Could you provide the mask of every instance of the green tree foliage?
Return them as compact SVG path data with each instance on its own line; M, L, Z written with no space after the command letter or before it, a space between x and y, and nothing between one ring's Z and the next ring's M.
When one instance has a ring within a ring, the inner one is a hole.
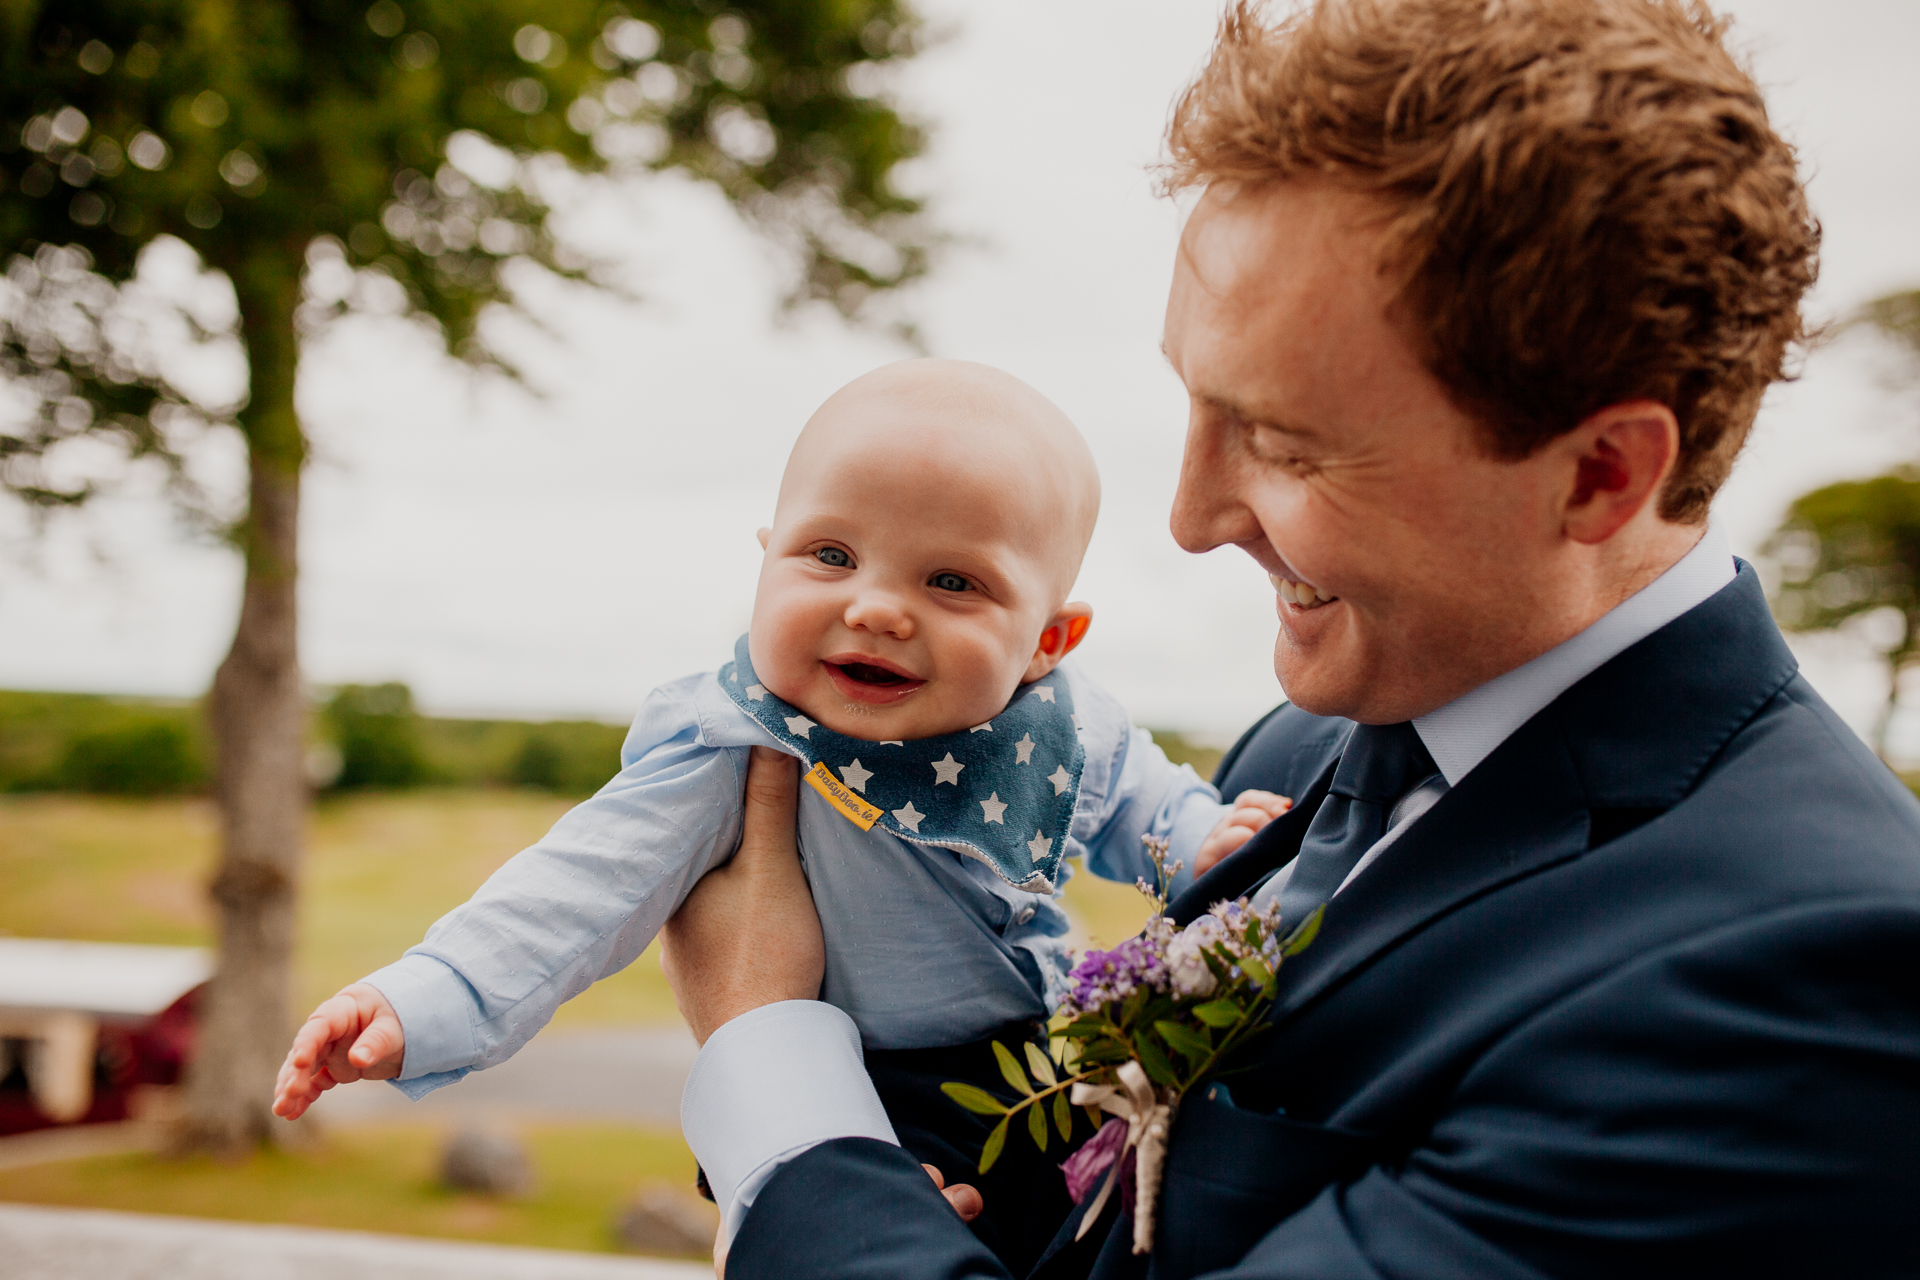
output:
M299 462L305 445L291 420L274 427L237 407L195 405L121 307L142 250L162 234L183 241L234 284L255 402L284 410L300 333L353 304L347 290L301 294L309 254L392 278L461 355L486 363L502 357L476 340L476 317L491 303L513 304L512 269L529 266L584 280L600 272L552 236L546 220L560 167L621 173L676 167L712 180L799 257L802 294L856 314L873 293L921 273L927 251L915 204L888 187L890 168L919 149L920 134L883 102L861 95L877 63L913 48L916 20L894 0L812 3L610 5L579 0L449 0L232 3L228 0L122 0L116 3L7 6L0 62L0 247L12 252L0 367L34 403L31 421L0 433L0 484L40 507L76 503L92 492L43 465L58 444L85 433L137 455L176 461L176 412L235 412L251 444Z
M1920 289L1892 293L1875 300L1862 309L1855 322L1869 325L1904 350L1915 362L1914 369L1920 373Z
M1773 606L1783 628L1802 631L1834 629L1853 619L1877 613L1900 622L1881 638L1889 675L1889 701L1875 737L1875 746L1884 756L1886 732L1897 697L1900 673L1920 654L1920 469L1907 467L1873 479L1838 483L1805 494L1793 503L1782 526L1762 550L1779 567L1781 578Z
M1832 630L1857 619L1867 620L1888 665L1889 697L1874 738L1876 749L1885 756L1886 736L1898 698L1901 672L1920 656L1920 468L1906 466L1872 479L1831 484L1803 495L1790 506L1785 520L1762 549L1780 572L1773 608L1783 628L1800 631ZM1920 294L1919 290L1887 295L1867 305L1849 325L1869 325L1911 357L1920 371Z
M9 402L0 416L0 489L42 515L82 504L130 460L164 465L186 507L224 526L245 562L235 642L215 675L209 703L223 850L211 890L219 907L221 954L188 1087L187 1142L228 1149L268 1135L267 1102L291 1017L286 1002L304 804L305 704L297 660L298 481L309 450L293 396L302 342L338 317L393 296L471 364L514 372L513 353L488 344L487 311L523 306L526 281L555 276L594 286L613 277L555 235L550 216L580 174L632 175L672 168L712 182L793 259L795 294L858 316L874 296L923 272L929 242L916 205L888 185L893 166L917 152L921 135L877 94L882 63L913 52L919 26L899 0L329 0L16 0L0 7L0 357ZM213 513L192 486L187 447L205 429L236 431L248 450L245 513ZM161 286L153 255L185 245L232 294L226 313ZM195 344L244 357L246 393L226 403L197 388L182 350Z
M340 756L340 769L332 784L339 789L401 788L419 785L427 776L418 718L408 686L396 682L372 686L350 685L341 687L327 704L325 718Z

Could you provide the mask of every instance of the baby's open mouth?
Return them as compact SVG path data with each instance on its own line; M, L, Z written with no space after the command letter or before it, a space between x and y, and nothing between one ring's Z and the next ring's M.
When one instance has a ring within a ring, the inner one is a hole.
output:
M850 663L840 664L828 663L850 680L859 684L886 688L899 686L910 682L909 678L893 671L863 663Z
M843 696L852 702L879 706L892 705L910 697L926 684L926 680L882 664L885 660L860 660L864 655L846 654L838 659L825 659L822 663L830 680Z

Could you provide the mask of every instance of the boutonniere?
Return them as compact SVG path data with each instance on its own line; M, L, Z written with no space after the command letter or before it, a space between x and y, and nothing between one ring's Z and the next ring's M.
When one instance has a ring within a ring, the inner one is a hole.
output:
M975 1085L950 1081L941 1090L971 1112L1002 1117L984 1144L978 1171L984 1174L998 1161L1014 1119L1024 1111L1027 1134L1043 1152L1049 1144L1049 1116L1064 1143L1071 1133L1073 1106L1085 1107L1098 1132L1061 1165L1073 1202L1080 1203L1100 1183L1075 1238L1089 1230L1118 1184L1133 1214L1133 1253L1150 1253L1167 1137L1181 1100L1194 1085L1265 1028L1282 962L1305 948L1317 934L1323 907L1283 937L1276 903L1255 911L1246 898L1220 902L1182 929L1165 915L1169 883L1182 864L1166 862L1167 842L1147 838L1156 883L1137 882L1155 908L1142 933L1107 951L1091 950L1081 955L1070 974L1070 992L1054 1018L1051 1055L1030 1042L1023 1046L1025 1062L997 1041L993 1048L1003 1076L1024 1099L1009 1106Z

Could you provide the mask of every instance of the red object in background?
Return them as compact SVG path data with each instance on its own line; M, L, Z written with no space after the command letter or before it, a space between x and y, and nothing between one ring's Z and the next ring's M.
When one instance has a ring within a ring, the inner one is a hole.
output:
M193 1049L198 997L212 971L212 955L203 949L0 937L0 1137L58 1126L157 1118L166 1110Z
M64 1122L48 1117L34 1103L25 1072L25 1041L12 1039L11 1070L0 1082L0 1137L68 1124L112 1123L135 1118L131 1100L140 1086L176 1086L191 1055L196 1026L196 1006L203 985L187 992L159 1014L139 1024L104 1023L99 1027L91 1105L81 1118Z

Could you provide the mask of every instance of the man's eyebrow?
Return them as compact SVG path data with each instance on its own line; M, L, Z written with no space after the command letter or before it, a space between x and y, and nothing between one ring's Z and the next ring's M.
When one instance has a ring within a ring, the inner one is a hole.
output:
M1221 396L1201 393L1197 398L1216 411L1229 416L1249 425L1292 436L1310 439L1317 438L1319 433L1309 427L1297 423L1278 420Z

